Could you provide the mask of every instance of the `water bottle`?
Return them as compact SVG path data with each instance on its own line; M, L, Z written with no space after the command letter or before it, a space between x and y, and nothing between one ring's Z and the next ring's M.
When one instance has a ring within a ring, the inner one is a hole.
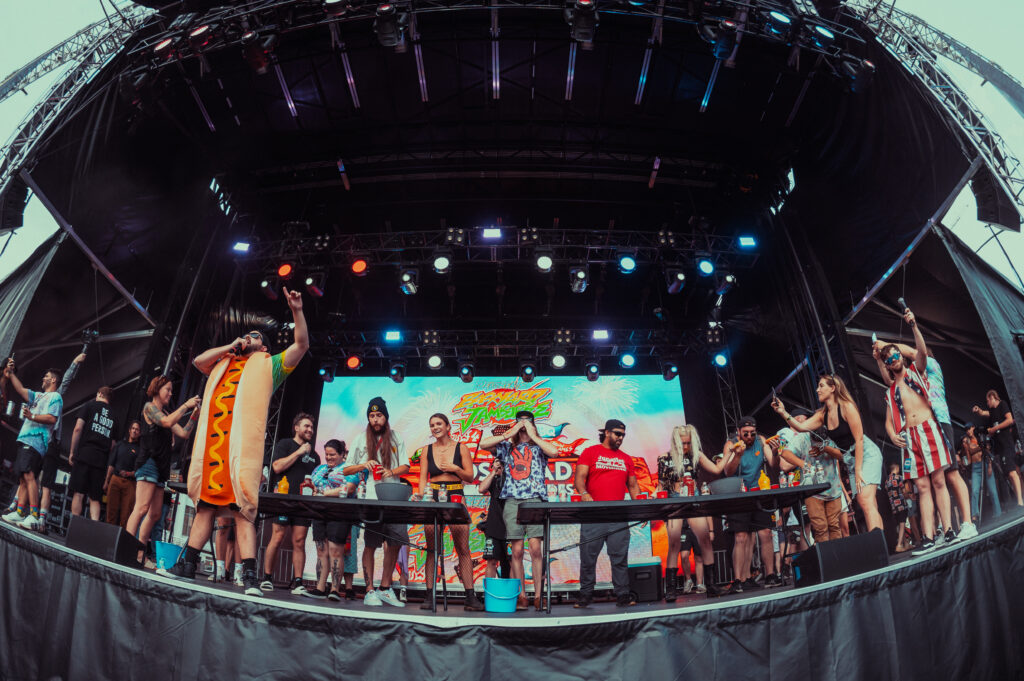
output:
M421 501L425 502L429 502L433 501L433 496L431 488L430 489L429 484L423 492Z
M742 493L748 492L744 481L741 478L741 482L740 491Z
M788 476L786 473L782 473L779 477L779 485L780 489L788 488Z
M365 483L361 480L357 489L357 498L361 499L365 499L366 490Z
M560 488L559 490L558 497L558 501L563 503L567 501L567 497L566 492L564 488Z
M438 502L444 503L448 501L448 497L447 490L445 485L441 485L441 486L438 492Z

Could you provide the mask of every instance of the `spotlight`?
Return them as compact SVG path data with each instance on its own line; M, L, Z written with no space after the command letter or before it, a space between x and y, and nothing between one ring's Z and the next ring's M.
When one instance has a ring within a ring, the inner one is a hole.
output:
M401 361L393 361L390 365L389 374L391 379L396 383L401 383L404 381L406 372L406 364Z
M567 329L558 329L555 334L555 343L561 345L570 343L572 339L572 333Z
M319 376L323 382L328 383L333 382L336 372L336 365L334 361L320 363L321 364L318 371Z
M260 281L260 287L261 291L266 298L271 301L275 301L279 298L277 290L279 281L276 277L267 277Z
M589 283L589 274L587 265L578 265L570 268L569 274L570 288L573 293L581 293L585 291Z
M609 332L604 329L594 329L592 336L593 340L609 340Z
M431 346L435 346L439 344L439 335L438 331L434 330L429 330L424 332L422 336L424 345Z
M599 17L594 0L575 0L574 7L564 9L564 17L570 27L570 34L572 39L578 42L593 42L599 22Z
M594 381L598 380L600 373L599 361L596 359L586 361L585 368L585 375L588 381Z
M553 251L548 248L538 248L536 251L536 265L539 270L544 273L550 272L554 264L553 257Z
M536 375L536 366L533 360L529 359L520 362L520 376L523 381L527 383L532 382Z
M352 274L358 277L362 277L366 275L368 271L368 260L362 256L355 256L352 261L350 266Z
M684 288L686 281L686 275L682 268L674 266L672 267L667 267L665 271L667 290L669 294L678 294Z
M502 232L501 228L495 227L489 228L482 228L482 237L486 239L502 239Z
M619 358L619 363L620 367L627 369L631 369L635 367L636 361L635 356L631 353L623 353Z
M529 227L519 229L519 240L521 244L535 243L538 239L537 227Z
M663 360L661 366L662 374L665 381L670 381L676 378L679 370L676 362L669 360Z
M305 286L308 293L312 296L318 298L322 298L324 294L326 275L322 273L314 273L306 277L305 282Z
M252 70L259 75L267 74L271 61L271 55L277 43L277 34L269 34L261 39L255 32L249 31L240 38L243 45L243 56Z
M723 352L716 352L713 357L713 363L716 367L721 368L725 368L728 364L728 356Z
M451 227L447 229L445 236L445 243L458 246L465 244L465 230L461 228L453 228Z
M437 249L434 254L433 265L434 271L439 274L445 274L450 270L452 261L452 255L450 249Z
M390 3L384 3L377 6L373 27L379 42L383 47L397 47L404 42L404 31L407 21L407 15L403 13L398 13L394 5Z
M248 253L250 249L250 242L239 241L234 243L232 247L232 251L239 253Z
M703 40L712 45L713 56L720 60L727 60L732 54L736 45L736 36L737 24L729 20L724 20L716 24L702 23L699 29L699 35Z
M724 330L720 322L710 320L708 323L708 328L706 332L706 342L712 346L721 346L724 342Z
M400 270L400 289L404 295L415 295L418 290L419 269L414 268L405 268Z
M276 272L278 277L283 281L286 281L290 279L294 273L294 267L290 262L286 262L279 265Z
M153 49L155 55L160 58L169 58L173 53L172 47L173 43L173 38L166 38L156 44Z
M470 383L473 381L475 374L475 368L473 363L469 361L464 361L459 363L459 376L463 383Z
M188 38L191 46L197 50L207 45L212 37L213 33L209 24L204 24L192 29L189 33Z
M714 263L711 259L709 254L703 253L697 255L697 269L699 274L704 277L710 276L714 273L715 269Z
M427 360L428 367L432 370L437 371L442 367L443 363L442 357L438 354L435 353L430 355Z
M324 0L322 4L324 13L330 16L341 16L347 13L348 7L348 0Z
M395 330L387 330L384 334L384 341L390 343L394 343L401 342L402 338L402 334L401 331Z
M849 87L851 92L856 93L860 93L867 89L871 82L875 71L875 65L869 60L860 60L853 58L847 58L841 64L841 69L844 74L849 80Z
M346 368L352 371L357 371L362 368L363 364L363 359L358 355L354 354L349 356L346 360Z
M326 249L329 245L330 239L330 235L324 234L319 234L314 237L313 245L314 249L318 251L322 251Z
M742 235L738 237L738 244L740 248L748 249L757 248L757 239L753 236L746 235Z
M789 16L779 11L775 10L768 12L765 22L765 28L769 35L784 40L788 38L793 27L793 21Z
M660 246L672 247L675 246L675 238L673 232L669 231L662 230L658 232L658 242Z
M810 40L814 46L820 49L826 49L834 43L835 39L835 33L828 28L822 25L812 25L810 32Z
M559 353L556 354L551 357L551 364L553 368L558 369L563 369L566 365L567 360L565 356Z
M636 270L637 263L635 254L631 253L620 253L618 256L618 265L619 271L625 274L629 274Z
M716 287L716 295L723 296L736 284L736 276L730 273L724 275L719 281Z

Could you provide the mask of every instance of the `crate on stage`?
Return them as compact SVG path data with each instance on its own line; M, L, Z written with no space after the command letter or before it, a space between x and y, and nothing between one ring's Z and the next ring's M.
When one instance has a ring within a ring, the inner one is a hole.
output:
M628 571L630 592L636 597L637 602L652 602L661 600L663 591L663 582L662 565L659 558L653 557L649 559L628 564Z

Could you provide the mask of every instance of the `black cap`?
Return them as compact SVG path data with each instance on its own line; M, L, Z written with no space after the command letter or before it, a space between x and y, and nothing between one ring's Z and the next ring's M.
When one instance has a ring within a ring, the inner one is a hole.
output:
M533 413L527 410L521 410L516 413L515 418L517 421L521 418L528 418L532 421L536 421Z
M385 401L382 397L378 396L370 400L367 409L367 416L375 412L383 413L383 414L387 420L389 417L387 406Z
M738 429L741 429L745 427L752 427L756 428L757 424L755 419L751 416L743 416L740 420L738 425Z
M800 416L804 416L809 418L812 414L809 410L802 408L796 408L791 411L791 416L795 418L795 417Z
M608 431L614 428L626 429L626 425L622 421L615 419L610 419L606 421L603 431Z

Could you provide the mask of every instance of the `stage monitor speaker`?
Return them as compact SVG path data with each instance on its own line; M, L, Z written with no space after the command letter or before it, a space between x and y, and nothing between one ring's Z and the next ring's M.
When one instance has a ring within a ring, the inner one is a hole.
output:
M662 599L662 567L660 559L653 560L641 563L630 564L628 568L629 586L631 593L635 594L638 602L654 602Z
M852 576L861 573L886 567L888 563L888 553L883 532L877 529L871 532L819 543L794 557L793 564L795 583L797 587L812 585Z
M143 545L120 526L91 520L81 516L72 516L67 532L66 547L102 559L123 565L134 567L138 566L137 557L138 552L143 549Z

